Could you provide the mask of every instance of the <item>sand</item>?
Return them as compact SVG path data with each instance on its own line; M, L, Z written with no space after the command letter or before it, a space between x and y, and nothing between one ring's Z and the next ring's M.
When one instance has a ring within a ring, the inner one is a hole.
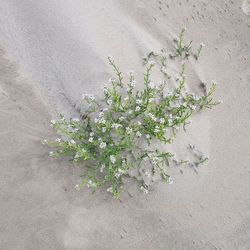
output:
M103 0L89 1L85 0L63 1L0 0L0 131L0 249L23 249L27 250L52 249L158 249L250 249L250 129L250 3L246 0L190 1ZM159 184L147 195L143 195L132 182L129 188L130 195L125 194L120 201L114 200L103 189L93 195L86 188L77 193L73 186L79 181L80 169L64 159L53 159L48 156L48 149L39 143L43 138L56 136L48 122L60 112L69 115L75 115L83 92L100 95L102 85L107 82L111 72L106 63L107 55L112 54L124 72L134 68L138 75L142 72L141 59L145 53L162 48L172 49L172 41L183 27L187 28L187 40L194 40L194 47L203 42L206 46L199 64L193 61L188 63L188 77L191 87L198 86L199 82L215 80L219 83L216 97L225 103L209 111L195 116L187 134L181 133L173 147L180 157L188 142L193 142L209 155L209 163L200 168L197 175L192 169L182 167L183 173L176 169L170 169L174 179L174 185Z

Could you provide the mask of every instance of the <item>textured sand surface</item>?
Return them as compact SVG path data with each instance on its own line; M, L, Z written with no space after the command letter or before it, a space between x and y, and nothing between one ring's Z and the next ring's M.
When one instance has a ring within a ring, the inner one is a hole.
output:
M0 192L0 249L8 250L17 249L34 250L53 249L139 249L250 249L250 62L250 1L231 0L204 1L188 0L184 1L108 0L89 1L85 0L53 0L47 1L22 0L0 0ZM81 172L78 166L73 166L66 160L49 158L47 148L40 144L42 138L56 136L49 126L49 120L60 112L74 115L82 93L89 92L99 95L102 84L108 79L110 72L105 59L107 55L112 54L125 72L133 68L137 73L142 71L140 58L147 52L165 47L171 51L173 41L182 27L187 27L187 39L193 40L196 47L201 41L207 44L199 64L190 61L188 65L188 77L194 87L201 81L209 81L216 79L219 84L216 96L224 101L223 105L195 117L187 135L181 134L173 148L181 155L182 147L193 141L210 156L210 161L196 173L190 169L182 168L183 174L176 170L171 170L175 181L173 185L156 185L155 190L146 196L141 194L132 183L129 189L131 196L125 194L121 201L114 200L103 190L93 195L86 188L77 193L73 188Z

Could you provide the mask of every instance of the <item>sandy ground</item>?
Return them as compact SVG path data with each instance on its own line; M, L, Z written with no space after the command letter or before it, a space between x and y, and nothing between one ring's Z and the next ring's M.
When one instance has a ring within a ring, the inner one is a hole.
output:
M184 1L126 0L121 1L101 0L94 1L80 0L71 1L67 0L36 1L32 0L0 0L0 167L0 249L6 250L13 249L37 250L52 249L137 249L250 249L250 77L250 1L231 0L203 1L188 0ZM103 190L93 195L86 188L77 193L73 187L79 179L80 170L65 160L48 158L48 148L41 145L41 138L56 136L49 126L49 120L60 112L73 115L83 92L100 93L100 88L110 74L105 59L111 53L117 60L125 72L132 68L141 73L140 59L146 52L164 47L171 49L172 41L182 27L187 27L187 38L194 40L194 47L202 41L207 45L199 64L190 61L188 76L194 86L201 81L209 81L216 79L219 83L216 95L225 102L214 110L196 116L187 136L182 135L177 139L175 150L181 154L183 145L193 140L209 155L210 161L196 173L192 169L173 170L174 185L157 184L155 190L146 196L141 194L132 182L129 189L131 196L125 194L120 201L114 200Z

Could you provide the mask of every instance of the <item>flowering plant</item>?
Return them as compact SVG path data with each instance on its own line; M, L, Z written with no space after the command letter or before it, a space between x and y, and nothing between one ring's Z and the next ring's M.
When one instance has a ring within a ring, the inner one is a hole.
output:
M172 180L168 174L165 167L173 158L174 154L154 148L154 142L158 141L164 144L170 144L174 139L178 130L181 126L185 127L189 122L189 118L196 112L205 108L210 108L219 103L213 100L212 96L215 90L214 82L208 92L199 97L186 91L185 87L186 79L184 72L186 67L183 63L180 75L177 81L178 85L172 92L166 90L167 79L156 85L151 79L151 73L157 63L162 66L162 60L158 61L158 54L153 54L157 62L151 61L149 55L145 62L146 66L143 86L141 90L136 89L136 83L133 71L129 72L129 79L126 85L124 81L123 75L111 56L107 59L117 77L110 79L109 87L104 87L104 96L103 100L98 100L92 95L83 95L87 108L80 112L79 118L66 120L62 114L58 121L51 120L52 127L63 137L50 142L46 140L43 142L57 149L49 154L53 156L69 156L75 162L86 162L87 169L82 182L76 185L77 190L84 185L94 189L105 185L108 191L115 197L119 197L124 187L124 178L133 176L138 182L142 191L148 192L150 185L144 178L156 175L170 184ZM181 52L184 48L180 42L176 55L183 56ZM140 175L132 175L133 171L137 171Z

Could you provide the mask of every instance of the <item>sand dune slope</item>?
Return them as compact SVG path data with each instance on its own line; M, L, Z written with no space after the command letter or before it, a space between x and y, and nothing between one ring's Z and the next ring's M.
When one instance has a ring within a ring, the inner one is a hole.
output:
M231 0L211 1L188 0L184 1L106 0L89 1L85 0L56 0L50 1L16 0L0 1L0 97L0 249L8 250L17 249L33 250L52 249L151 249L250 249L250 135L249 131L250 123L250 30L249 1L235 1ZM111 73L105 62L106 55L112 54L125 72L134 68L138 74L142 72L140 57L149 51L166 47L169 51L173 48L172 41L183 26L187 27L187 39L194 40L194 46L198 46L199 42L203 42L207 45L199 64L192 60L188 61L188 71L189 87L195 89L201 81L217 80L219 84L216 96L225 102L214 110L196 116L187 134L181 134L173 147L180 156L187 143L195 141L210 157L210 161L196 174L192 169L182 168L183 174L177 169L171 169L174 179L174 185L157 184L154 190L146 196L142 195L132 182L129 188L130 195L125 193L121 201L113 200L103 189L93 195L86 188L77 193L73 188L79 179L81 171L80 166L74 166L65 159L51 159L48 155L48 149L39 142L45 137L57 137L49 126L49 120L60 112L71 115L75 115L82 93L90 92L100 96L102 86Z

